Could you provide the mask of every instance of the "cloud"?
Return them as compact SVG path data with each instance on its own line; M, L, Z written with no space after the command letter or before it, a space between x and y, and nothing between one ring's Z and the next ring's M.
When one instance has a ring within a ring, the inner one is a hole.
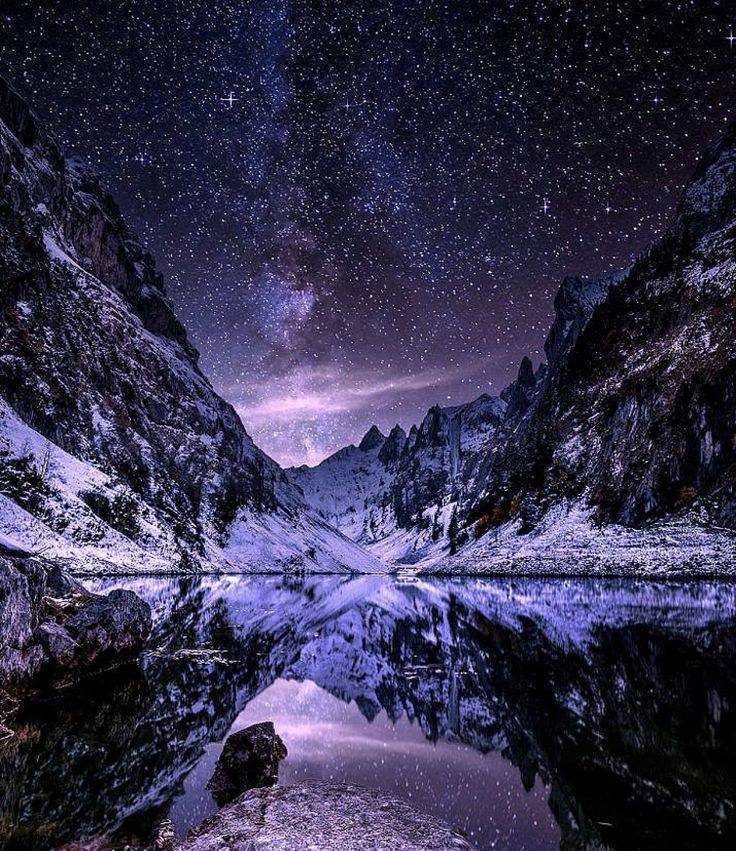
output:
M329 416L379 407L407 394L450 383L457 378L454 374L437 370L430 370L389 379L358 372L343 373L335 369L317 368L308 371L300 367L282 380L282 387L273 388L268 397L262 398L251 405L238 405L238 412L245 423L256 427L319 419Z

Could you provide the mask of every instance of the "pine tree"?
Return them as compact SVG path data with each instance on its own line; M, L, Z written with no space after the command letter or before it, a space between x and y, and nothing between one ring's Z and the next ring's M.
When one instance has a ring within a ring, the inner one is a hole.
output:
M457 551L459 526L457 515L457 503L453 508L448 527L449 549L450 555L454 555Z
M433 541L437 541L440 537L442 532L442 526L440 520L441 512L439 506L438 506L434 514L431 536Z

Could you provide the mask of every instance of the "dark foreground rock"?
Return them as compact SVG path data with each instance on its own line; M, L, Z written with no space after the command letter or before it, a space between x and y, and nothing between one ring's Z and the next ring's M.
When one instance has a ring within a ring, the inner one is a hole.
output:
M382 793L355 786L313 782L308 782L285 787L258 788L247 792L196 828L178 847L178 851L247 851L256 848L267 848L271 851L419 851L461 851L472 848L466 840L445 823L415 809L406 803Z
M130 591L116 590L105 596L92 595L56 564L40 559L6 557L0 554L0 691L16 694L42 684L62 684L84 673L130 661L142 650L151 628L151 608Z
M279 765L281 760L287 756L287 749L281 738L275 732L273 723L269 721L256 724L234 733L227 739L213 775L208 784L217 803L221 807L232 801L244 791L259 787L273 786L278 780Z

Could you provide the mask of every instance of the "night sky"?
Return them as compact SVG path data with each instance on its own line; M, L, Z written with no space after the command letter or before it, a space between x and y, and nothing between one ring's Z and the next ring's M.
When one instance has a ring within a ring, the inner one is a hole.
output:
M434 2L310 2L306 0L1 0L0 5L0 71L25 95L66 147L98 167L129 219L156 255L176 304L216 389L234 404L257 443L283 463L315 462L346 443L357 442L370 424L410 426L432 403L455 404L503 388L525 353L540 361L555 290L566 273L591 274L627 265L663 228L698 157L733 115L736 46L736 2L632 2Z

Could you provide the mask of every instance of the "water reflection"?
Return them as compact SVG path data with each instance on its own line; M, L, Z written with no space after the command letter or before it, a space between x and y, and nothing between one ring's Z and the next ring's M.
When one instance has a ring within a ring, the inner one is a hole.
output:
M736 749L735 586L726 583L658 584L619 581L525 580L399 582L384 578L222 578L123 582L155 605L156 622L153 646L141 670L120 674L25 713L14 741L0 753L0 840L7 848L48 847L115 829L128 840L166 810L182 832L214 807L205 786L227 730L270 717L291 751L282 768L282 781L325 776L390 790L466 829L479 848L654 849L731 847L735 837Z

